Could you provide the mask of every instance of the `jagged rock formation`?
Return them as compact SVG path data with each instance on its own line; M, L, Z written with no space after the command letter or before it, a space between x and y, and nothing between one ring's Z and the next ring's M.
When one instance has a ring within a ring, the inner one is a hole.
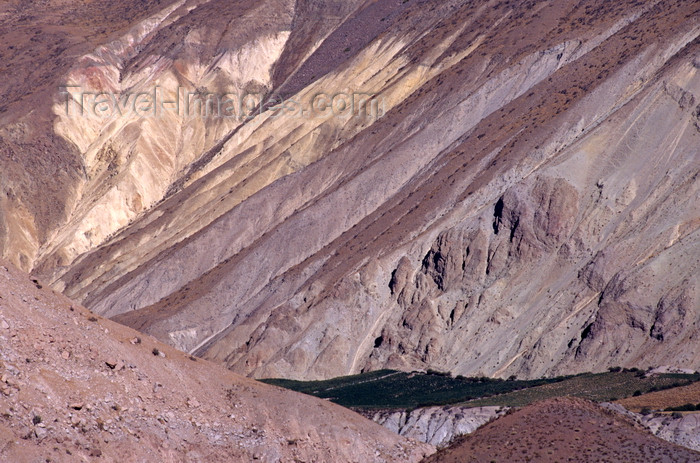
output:
M445 447L457 437L471 433L483 425L505 413L508 409L501 407L425 407L410 411L378 412L371 419L386 428L402 436L433 445L439 449Z
M249 375L315 379L378 368L435 368L461 374L530 377L622 366L670 365L700 369L698 335L700 224L699 195L700 5L699 1L601 2L382 0L369 2L180 0L131 5L128 20L100 24L100 34L86 35L84 23L58 27L56 34L67 44L55 50L28 37L44 16L27 17L26 49L61 65L25 78L45 85L33 108L11 85L6 89L1 134L0 253L99 313L153 335L166 342ZM144 118L146 110L117 112L108 102L89 114L70 113L59 85L122 96L156 89L165 99L187 91L206 108L207 94L257 94L243 117L177 116L171 111ZM291 116L271 109L269 99L275 94L309 106L317 92L375 93L375 114ZM54 3L48 14L68 17L70 3ZM10 35L9 6L0 15L3 34ZM22 54L8 53L8 65L19 64ZM22 13L22 2L9 4Z
M642 423L650 429L653 434L663 439L681 446L700 451L700 414L696 413L686 414L679 418L666 416L664 417L650 416L642 418Z
M196 461L219 462L242 461L284 462L291 461L418 461L432 450L431 446L404 439L344 408L322 400L256 382L234 374L217 365L183 354L152 338L93 314L62 296L41 287L39 283L0 260L0 453L2 462L47 461Z

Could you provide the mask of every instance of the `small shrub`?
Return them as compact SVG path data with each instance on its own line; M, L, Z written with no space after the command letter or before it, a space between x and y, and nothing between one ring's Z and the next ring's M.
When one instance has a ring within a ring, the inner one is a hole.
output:
M152 354L155 356L159 356L160 354L160 353L159 349L154 347L152 351Z
M451 373L449 372L442 372L437 370L429 369L426 372L427 375L441 376L446 377L451 377Z
M35 425L37 425L41 423L42 421L42 417L38 415L34 415L32 419L32 423Z
M640 396L642 395L642 391L638 390L636 390L635 392L634 390L633 396L636 397Z
M675 407L672 407L672 411L695 411L697 406L691 403L688 403L683 405Z

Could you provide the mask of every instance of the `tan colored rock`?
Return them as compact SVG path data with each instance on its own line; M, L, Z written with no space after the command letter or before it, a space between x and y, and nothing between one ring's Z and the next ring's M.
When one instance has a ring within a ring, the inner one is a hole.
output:
M196 408L200 407L200 403L195 399L188 399L187 404L188 406L192 408Z

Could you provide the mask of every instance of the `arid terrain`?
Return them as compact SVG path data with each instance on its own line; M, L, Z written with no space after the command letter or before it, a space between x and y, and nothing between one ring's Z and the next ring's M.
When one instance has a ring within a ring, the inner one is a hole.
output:
M382 370L428 372L471 378L535 380L622 368L700 371L700 0L116 0L7 0L0 3L0 219L0 297L3 374L0 455L72 460L69 454L120 459L138 442L141 454L177 461L185 453L206 461L227 453L245 458L329 461L410 461L434 449L394 435L333 404L259 384L251 379L321 380ZM395 431L445 446L458 429L471 431L497 412L492 409L467 420L458 406L454 410L390 411L384 422ZM661 436L695 449L700 445L698 413L688 418L628 415ZM642 392L618 403L634 412L700 403L696 384L679 391ZM609 458L665 458L671 450L646 433L647 443ZM558 401L530 405L477 431L484 437L507 421L565 407ZM601 450L567 431L567 449L583 459ZM613 439L645 440L635 427L601 424ZM597 407L574 399L570 409L604 422ZM497 455L513 459L525 435ZM165 436L175 436L167 448L158 447Z
M119 21L80 16L73 2L47 2L40 14L28 14L29 3L8 3L0 25L9 42L24 44L22 53L5 50L2 63L26 69L28 53L43 59L38 69L4 83L0 252L9 260L90 309L246 375L317 379L379 368L435 368L461 374L532 377L626 366L667 365L700 369L698 321L699 206L698 195L700 2L676 1L604 3L590 1L542 2L397 1L347 2L233 2L190 0L99 8L124 19ZM367 104L358 114L322 112L314 103L319 92L331 99L340 94L373 93L381 108ZM171 101L188 91L195 109L141 114L128 95L155 91L154 100ZM219 95L254 95L250 110L227 118L201 102ZM274 95L299 103L305 115L270 107ZM57 19L53 37L36 33ZM18 14L26 25L17 32ZM123 104L109 105L110 94Z
M455 443L449 448L426 459L426 463L453 463L494 461L499 462L593 462L690 462L700 460L700 453L649 436L643 427L614 413L606 411L594 404L580 399L552 399L519 410L487 425Z
M53 461L198 462L297 461L320 462L419 461L432 450L431 446L407 440L344 408L331 403L256 382L231 373L220 366L183 354L152 338L100 317L37 283L5 262L0 262L0 462Z

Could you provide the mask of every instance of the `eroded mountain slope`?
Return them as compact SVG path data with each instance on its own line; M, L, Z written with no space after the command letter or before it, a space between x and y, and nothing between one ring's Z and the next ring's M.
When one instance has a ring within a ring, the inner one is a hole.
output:
M693 1L609 2L405 1L344 2L340 15L334 2L269 2L225 4L214 0L173 4L117 40L106 43L74 65L64 81L86 88L187 90L279 94L307 104L319 92L373 93L383 108L375 117L290 117L268 110L245 120L219 118L65 117L64 100L53 100L55 138L73 143L83 169L65 221L54 227L50 237L37 238L22 261L18 246L6 244L2 252L100 313L144 331L182 349L223 362L236 371L257 376L321 378L381 367L442 369L464 374L531 376L623 366L662 364L700 368L700 353L689 340L697 336L700 213L698 207L700 64L700 3ZM8 220L16 230L6 236L31 236L19 221ZM309 19L327 17L321 27Z
M186 355L121 325L98 317L64 297L46 289L4 261L0 263L0 461L96 461L196 461L219 462L242 461L417 461L432 451L430 446L406 440L344 408L328 402L263 384L235 375L221 367Z

